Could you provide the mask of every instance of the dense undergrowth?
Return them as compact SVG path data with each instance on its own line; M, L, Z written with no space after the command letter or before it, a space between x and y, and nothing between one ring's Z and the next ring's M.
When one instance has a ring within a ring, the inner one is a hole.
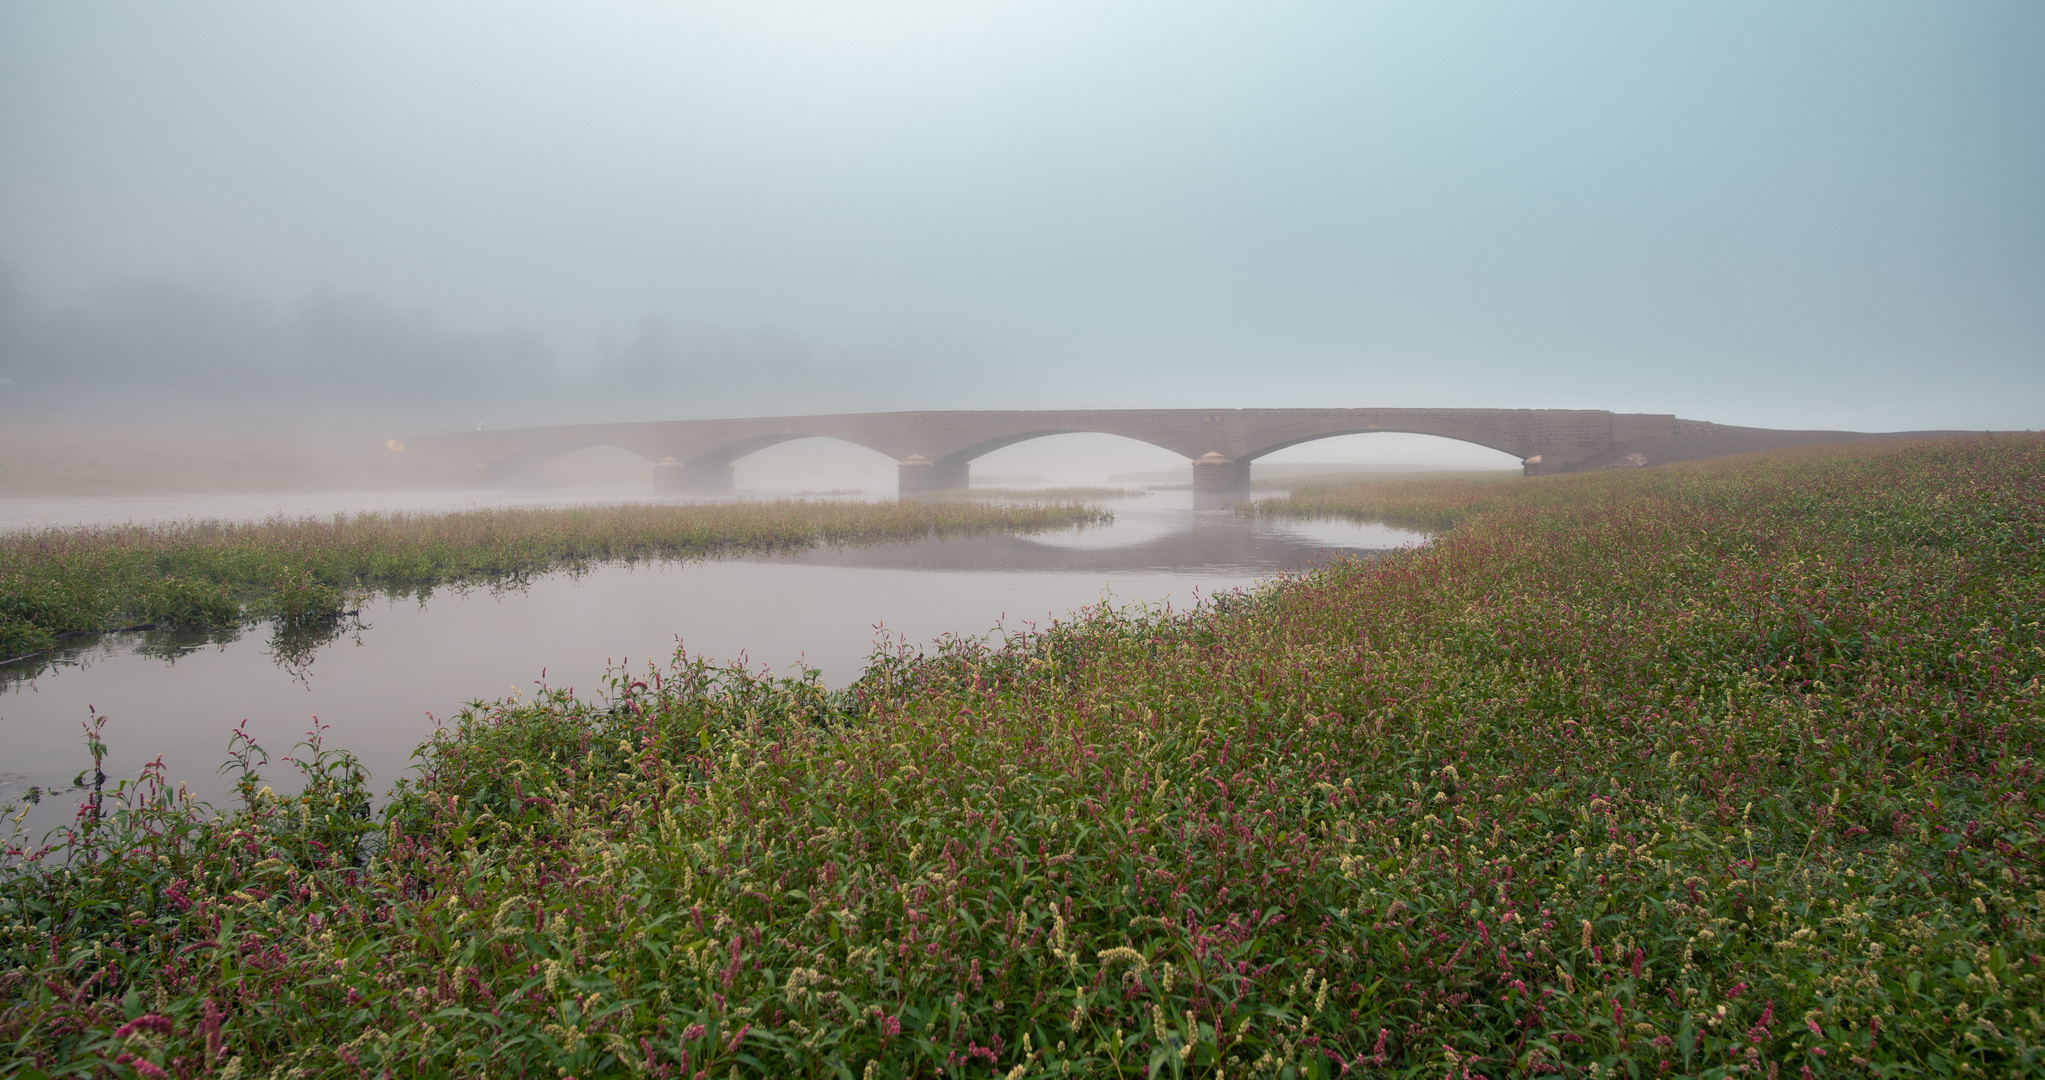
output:
M989 531L1030 531L1094 523L1109 515L1077 503L1054 506L995 506L922 502L866 503L784 500L775 502L611 505L550 509L490 509L444 514L372 514L240 524L218 522L29 530L0 535L0 659L47 649L59 636L144 624L185 627L227 626L270 617L287 626L334 618L365 594L421 595L450 584L514 582L559 567L641 559L685 559L742 552L793 551L824 544L853 545Z
M1097 612L1038 633L883 652L846 692L689 661L617 681L601 702L554 693L470 708L420 750L421 775L372 818L359 772L344 755L305 747L306 792L282 797L244 777L244 806L215 820L153 779L103 799L54 850L19 853L0 902L0 1060L13 1075L542 1076L1653 1076L2034 1075L2045 1071L2040 678L2045 669L2045 439L2006 439L1794 453L1682 467L1493 485L1438 510L1428 489L1354 496L1457 520L1433 546L1276 581L1184 614Z

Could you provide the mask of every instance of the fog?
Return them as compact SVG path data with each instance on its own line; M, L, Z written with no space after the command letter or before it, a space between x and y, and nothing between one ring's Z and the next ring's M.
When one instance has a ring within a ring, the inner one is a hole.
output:
M125 461L169 447L206 471L206 439L351 446L373 436L562 422L931 408L1350 406L1611 408L1755 425L1875 429L2040 427L2045 373L2045 9L2031 3L1722 5L880 3L272 5L29 3L0 8L0 412L13 462L85 429L147 432L128 450L93 438L51 454ZM1099 443L1074 467L1054 445L989 455L975 474L1056 477L1183 466ZM1324 456L1482 466L1482 452L1380 445ZM860 471L858 454L790 445L776 451L793 472Z

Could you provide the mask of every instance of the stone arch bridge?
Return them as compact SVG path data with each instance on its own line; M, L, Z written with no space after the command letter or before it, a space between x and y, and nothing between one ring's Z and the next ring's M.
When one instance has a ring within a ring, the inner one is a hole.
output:
M1252 461L1279 449L1322 438L1369 432L1420 433L1468 442L1515 455L1529 476L1627 464L1628 448L1667 440L1696 423L1661 414L1626 414L1595 410L1333 408L1329 409L1240 409L925 411L597 424L460 433L411 439L402 443L416 467L473 482L508 484L533 478L544 461L589 446L609 445L639 454L654 462L665 487L710 491L731 489L734 461L769 445L809 437L831 437L885 453L898 462L900 491L905 494L967 487L971 461L989 452L1030 439L1068 433L1106 433L1142 441L1183 455L1193 464L1196 491L1232 491L1247 488Z

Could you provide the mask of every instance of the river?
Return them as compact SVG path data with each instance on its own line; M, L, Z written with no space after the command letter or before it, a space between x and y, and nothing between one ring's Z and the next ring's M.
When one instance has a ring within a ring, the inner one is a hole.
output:
M381 790L401 774L434 722L471 701L532 693L538 683L597 692L611 666L665 663L677 649L784 672L806 663L834 687L851 681L882 634L920 645L945 634L984 635L999 627L1021 630L1099 603L1180 608L1280 571L1422 542L1419 535L1372 524L1255 520L1227 510L1195 509L1190 492L1167 491L1112 501L1114 524L1048 534L951 539L696 562L599 567L584 574L548 574L515 591L440 591L426 601L374 600L330 641L280 643L265 625L234 634L123 633L76 641L56 653L0 666L0 801L17 801L28 787L63 788L88 762L80 725L96 711L105 717L109 777L131 776L155 755L200 797L218 802L227 784L217 773L231 730L242 721L275 761L315 723L326 724L326 741L359 754ZM401 493L0 499L0 529L130 521L325 515L363 510L456 510L481 505L550 505L649 499L642 489L517 493ZM36 808L25 823L32 831L67 820L76 797L59 795ZM280 762L264 772L281 790L290 787L290 769Z

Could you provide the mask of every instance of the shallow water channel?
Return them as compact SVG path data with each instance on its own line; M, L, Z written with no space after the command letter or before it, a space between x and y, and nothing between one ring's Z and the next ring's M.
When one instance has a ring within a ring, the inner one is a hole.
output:
M318 720L329 746L352 750L369 766L379 792L402 773L434 722L471 701L532 692L537 682L595 694L613 665L665 664L677 649L788 673L807 663L834 687L851 682L882 635L919 645L945 634L985 635L999 626L1021 630L1094 604L1189 607L1205 596L1247 586L1274 572L1419 543L1419 535L1372 524L1254 520L1227 510L1196 510L1187 491L1109 501L1113 525L1035 535L939 540L690 563L642 564L546 575L517 590L440 591L424 602L379 600L364 604L359 620L326 641L279 641L267 625L228 635L137 632L83 639L56 653L0 666L0 801L16 802L29 786L64 789L89 762L79 728L94 710L106 716L109 778L130 777L156 754L199 797L218 803L228 785L217 773L231 730L242 721L275 762ZM460 509L477 504L474 496L331 496L163 498L122 508L120 500L0 500L0 528L167 518L327 514L350 509ZM77 797L61 793L37 806L26 823L35 832L68 819ZM603 492L508 495L486 501L524 505L600 501ZM280 761L263 772L281 790L293 786L291 768Z

